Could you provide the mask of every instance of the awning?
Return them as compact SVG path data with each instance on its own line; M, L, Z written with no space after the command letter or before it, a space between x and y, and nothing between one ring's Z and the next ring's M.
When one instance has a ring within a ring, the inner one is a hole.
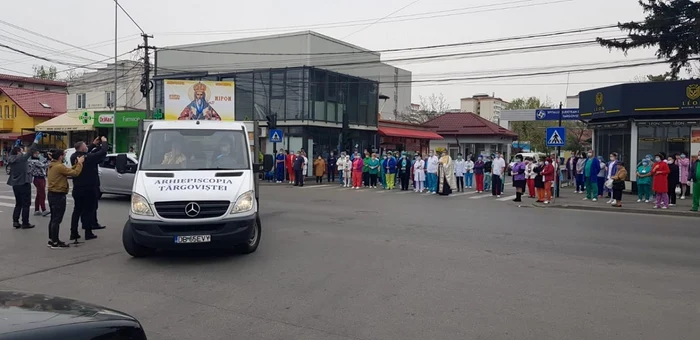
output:
M34 133L26 134L17 133L13 132L10 132L6 133L0 133L0 140L10 140L23 139L27 137L34 137L35 135Z
M92 122L92 117L81 118L81 113L74 113L65 113L35 126L35 130L40 132L57 131L85 131L94 130Z
M379 127L378 130L380 134L384 136L410 138L432 140L441 140L445 138L436 133L429 131L423 131L419 130L407 129L388 127Z

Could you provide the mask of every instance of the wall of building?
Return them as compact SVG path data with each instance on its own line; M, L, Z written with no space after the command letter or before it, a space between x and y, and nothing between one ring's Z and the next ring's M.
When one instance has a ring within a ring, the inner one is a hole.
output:
M2 116L0 120L0 130L9 131L16 133L21 133L23 129L30 129L35 127L35 125L43 122L49 119L48 117L34 118L28 115L6 95L4 93L0 95L0 109L2 112ZM9 120L5 111L9 112ZM16 117L14 113L12 113L16 111Z
M70 83L68 88L67 107L68 110L108 110L112 107L107 105L107 92L114 92L114 70L113 66L109 66L103 69L88 73ZM145 109L146 105L145 100L140 91L140 85L143 69L142 64L131 61L119 62L117 69L117 108L120 109L128 108L133 109ZM77 98L78 94L85 94L86 100L86 108L79 108Z
M498 118L500 118L500 113L504 110L507 103L497 98L489 97L478 97L476 98L462 98L460 102L460 108L462 112L470 112L475 113L488 120L494 122L498 122Z
M16 88L22 88L30 90L45 91L60 92L65 93L65 87L63 86L48 85L40 84L35 84L23 82L13 81L0 79L0 86L6 86Z

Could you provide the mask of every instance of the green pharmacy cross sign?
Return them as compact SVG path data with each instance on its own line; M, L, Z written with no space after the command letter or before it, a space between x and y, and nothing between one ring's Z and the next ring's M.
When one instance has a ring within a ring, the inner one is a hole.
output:
M79 117L80 121L84 124L88 124L92 121L93 117L90 116L87 111L84 111Z

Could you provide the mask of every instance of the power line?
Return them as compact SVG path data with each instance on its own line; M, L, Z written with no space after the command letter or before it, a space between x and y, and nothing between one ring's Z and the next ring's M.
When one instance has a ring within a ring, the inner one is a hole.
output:
M114 41L113 39L109 39L109 40L92 43L87 45L81 46L81 48L93 48L100 47L104 46L108 44L112 44ZM33 57L25 59L5 60L2 61L8 61L3 65L10 65L20 63L34 59ZM50 53L42 56L47 57L54 56L54 55L67 52L71 52L77 50L76 48L69 48L71 49L61 50L57 51L57 53ZM120 38L118 42L121 43L131 40L134 40L136 35L131 35Z
M146 34L145 32L139 25L125 9L119 4L118 0L114 0L115 3L123 12L134 24L141 32L142 34Z
M105 57L109 57L108 56L100 53L83 48L69 43L64 42L59 40L30 30L13 24L2 20L0 20L0 24L1 23L14 28L31 34L37 36L41 37L45 39L57 42L74 48Z
M380 18L366 26L363 27L347 35L340 39L345 39L368 28L377 23L403 10L420 1L421 0L416 0L400 8L381 18Z
M376 24L384 24L396 22L412 21L455 16L504 10L524 8L575 1L573 0L565 0L547 1L539 3L518 5L514 6L488 9L490 7L531 2L534 0L518 0L499 3L475 6L417 14L397 16L392 19L379 22ZM360 26L366 25L377 19L369 19L330 23L311 25L306 25L284 26L268 28L229 30L225 31L173 32L158 32L155 34L164 35L205 35L242 33L243 34L295 30L303 29L305 30L312 29ZM475 11L466 11L467 10L485 8L487 9Z
M276 53L254 52L218 51L211 51L181 48L158 48L162 51L175 51L208 54L254 55L289 56L326 55L345 55L360 54L381 53L411 51L430 49L456 47L485 44L514 41L546 37L550 37L596 31L613 28L616 28L616 24L590 27L560 31L546 32L534 34L524 35L490 39L456 43L442 44L389 49L372 50L362 51L334 52L302 53Z

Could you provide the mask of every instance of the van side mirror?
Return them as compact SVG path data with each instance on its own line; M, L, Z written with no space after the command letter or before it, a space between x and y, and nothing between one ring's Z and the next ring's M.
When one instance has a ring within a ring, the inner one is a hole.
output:
M118 174L123 174L127 172L127 158L126 154L118 154L116 157L115 168Z

